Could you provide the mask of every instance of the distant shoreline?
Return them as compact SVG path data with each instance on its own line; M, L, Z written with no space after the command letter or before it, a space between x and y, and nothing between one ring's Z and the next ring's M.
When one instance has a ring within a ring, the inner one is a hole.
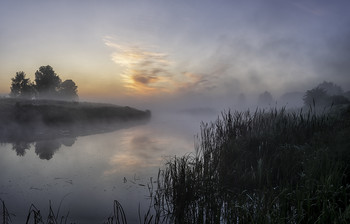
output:
M149 120L152 113L148 110L143 111L126 106L120 106L109 104L87 102L69 101L45 100L35 100L11 98L2 98L0 101L0 142L10 142L15 139L21 139L50 138L70 136L79 136L105 132L116 130L125 127L127 123L143 122Z

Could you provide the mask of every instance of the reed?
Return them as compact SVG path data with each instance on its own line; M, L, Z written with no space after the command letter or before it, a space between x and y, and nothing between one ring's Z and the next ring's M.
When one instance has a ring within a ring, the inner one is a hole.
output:
M12 222L11 217L11 216L15 216L12 214L10 214L6 206L4 201L1 198L0 201L2 205L2 223L4 224L8 224Z
M195 149L195 153L171 159L159 173L158 187L154 196L156 201L161 201L162 214L170 217L170 222L179 223L348 223L350 219L350 203L349 160L350 113L349 108L336 112L319 114L312 110L305 112L301 110L296 112L288 112L284 109L258 110L254 112L223 112L219 119L211 123L202 123L201 130Z
M113 215L112 215L108 217L106 222L103 223L107 224L127 224L127 221L125 213L123 208L121 204L116 200L114 200L113 207Z

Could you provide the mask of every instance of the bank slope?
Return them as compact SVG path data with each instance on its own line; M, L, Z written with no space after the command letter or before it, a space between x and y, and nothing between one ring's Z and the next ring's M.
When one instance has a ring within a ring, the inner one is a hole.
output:
M34 135L38 132L43 132L55 129L66 132L72 132L72 130L76 130L88 132L94 129L99 132L103 129L105 130L118 128L118 126L122 126L126 123L148 120L151 116L151 112L147 110L145 111L140 110L126 106L120 106L109 104L82 102L55 101L51 100L29 100L8 98L0 99L0 138L3 139L20 135L25 131L26 133L30 132Z

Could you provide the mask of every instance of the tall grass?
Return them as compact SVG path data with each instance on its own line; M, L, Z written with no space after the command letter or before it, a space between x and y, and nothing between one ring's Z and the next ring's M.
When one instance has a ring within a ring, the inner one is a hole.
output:
M69 211L66 216L62 215L60 218L59 215L61 204L60 205L56 213L54 212L50 201L49 206L49 213L45 223L44 221L44 219L39 209L33 204L32 203L27 214L27 216L25 224L44 224L42 223L53 224L67 224L67 220L69 215ZM15 215L9 212L6 206L4 201L1 199L0 200L2 204L2 223L5 224L13 223L11 217L15 217Z
M156 204L161 207L162 214L170 217L170 222L179 223L350 223L350 183L349 179L350 149L350 108L347 109L337 113L319 115L312 111L305 113L301 110L297 112L288 112L284 110L271 109L270 111L258 110L254 112L223 112L221 118L212 123L202 123L200 135L197 142L195 154L181 157L176 157L169 161L161 171L158 179L159 185L154 196Z
M127 224L127 221L125 213L123 208L121 204L116 200L114 200L113 207L113 215L109 216L106 221L105 224Z
M12 219L11 221L11 216L12 216L14 215L9 213L4 201L1 198L0 201L2 205L2 223L5 224L11 223Z

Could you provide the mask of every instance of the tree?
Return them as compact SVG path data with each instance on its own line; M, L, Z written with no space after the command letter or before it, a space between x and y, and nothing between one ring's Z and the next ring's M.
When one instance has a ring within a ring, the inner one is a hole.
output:
M348 104L350 102L348 98L342 95L333 95L335 96L331 96L330 95L329 100L331 103L331 104L336 105Z
M311 105L318 106L323 106L327 105L329 100L329 96L323 88L316 87L316 88L309 90L308 89L303 98L304 104L304 105L309 106L313 106Z
M47 65L48 66L41 66L35 73L35 87L37 91L40 98L54 98L58 96L58 90L60 86L61 82L61 81L60 77L56 74L51 66Z
M77 87L74 81L70 80L65 80L65 81L61 83L59 90L59 96L61 99L70 100L76 100L78 98L77 91Z
M260 94L258 100L258 104L264 106L271 105L273 102L273 98L271 94L272 93L270 93L267 91L263 92L265 93Z
M29 78L26 78L26 74L22 71L18 72L16 72L16 76L10 80L12 80L12 81L10 89L11 89L10 96L12 97L31 98L34 94L34 87L33 89L34 84L31 82Z
M29 78L26 78L26 74L23 72L17 72L15 77L10 80L12 80L10 96L15 97L21 97L30 98L36 95L37 98L49 98L53 99L74 100L78 99L77 91L77 87L74 81L70 79L66 80L62 83L60 77L56 74L51 66L47 65L48 66L41 66L35 73L35 84L31 82Z
M342 95L343 93L343 91L341 87L337 85L332 82L328 82L324 81L324 82L320 84L316 87L321 88L322 88L327 94L331 96L338 95Z

